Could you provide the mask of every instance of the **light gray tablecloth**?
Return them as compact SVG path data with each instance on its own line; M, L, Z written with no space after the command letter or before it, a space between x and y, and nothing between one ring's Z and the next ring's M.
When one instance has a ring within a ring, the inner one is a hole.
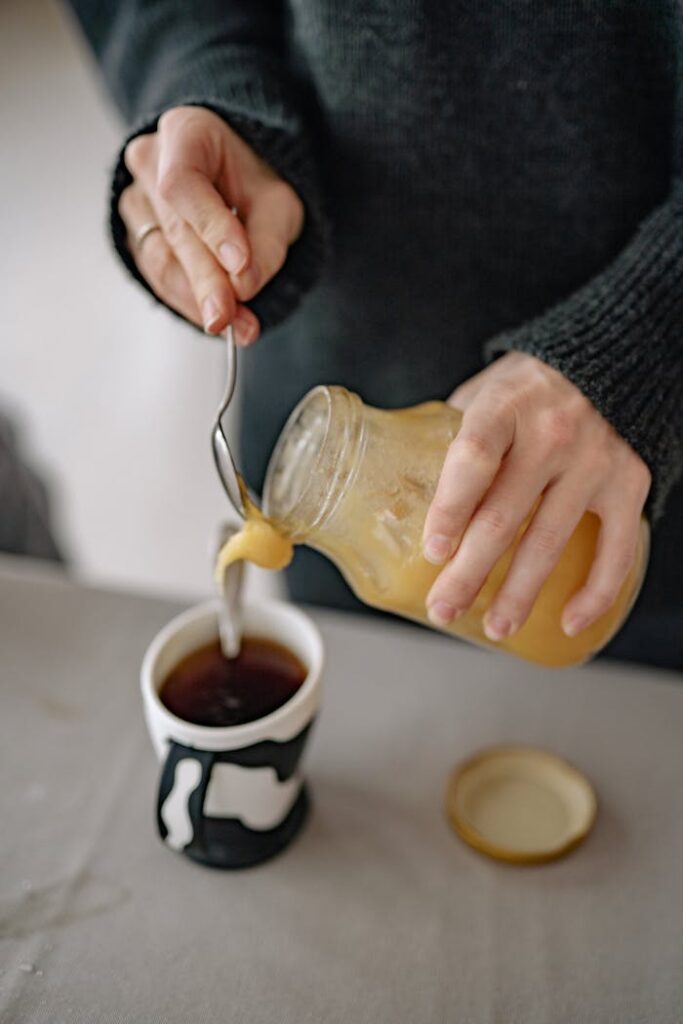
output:
M140 713L137 670L148 640L179 606L164 601L87 589L7 560L0 575L1 746L0 1019L9 1024L342 1024L553 1024L679 1024L683 1019L683 687L677 677L614 665L551 674L408 628L319 614L329 652L326 695L307 764L316 806L307 830L281 858L247 872L225 874L196 866L165 848L154 834L153 811L157 769ZM482 746L502 741L531 741L569 757L593 778L601 800L597 827L587 843L566 860L540 868L514 868L488 861L458 842L442 812L444 782L452 764Z

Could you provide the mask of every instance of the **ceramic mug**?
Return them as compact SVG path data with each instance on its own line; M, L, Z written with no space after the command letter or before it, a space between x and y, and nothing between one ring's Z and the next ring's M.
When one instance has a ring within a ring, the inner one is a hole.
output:
M146 724L162 767L157 802L157 822L160 835L168 846L203 864L225 868L244 868L276 855L293 839L304 823L309 809L308 791L299 770L302 754L320 704L323 649L320 633L310 618L298 608L283 602L265 601L244 604L244 630L247 635L276 641L291 650L308 670L304 682L287 702L264 717L237 726L215 727L196 725L177 717L162 704L158 692L169 673L183 657L218 638L217 604L216 600L189 609L164 626L149 646L141 668L141 686Z

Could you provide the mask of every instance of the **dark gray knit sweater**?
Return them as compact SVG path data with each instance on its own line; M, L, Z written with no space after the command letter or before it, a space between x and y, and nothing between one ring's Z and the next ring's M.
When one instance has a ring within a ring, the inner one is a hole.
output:
M252 304L270 333L241 362L245 390L243 464L251 484L258 487L271 446L288 412L307 389L320 381L346 384L373 404L396 406L445 395L497 353L513 347L537 355L574 381L652 468L654 482L649 512L659 516L683 462L683 9L682 0L369 0L126 0L78 0L73 4L132 135L151 130L165 108L196 102L217 111L293 184L306 204L307 225L281 273ZM112 228L118 251L134 274L115 204L129 177L120 159L113 183ZM679 522L683 505L679 492L672 515ZM678 577L681 548L672 553Z

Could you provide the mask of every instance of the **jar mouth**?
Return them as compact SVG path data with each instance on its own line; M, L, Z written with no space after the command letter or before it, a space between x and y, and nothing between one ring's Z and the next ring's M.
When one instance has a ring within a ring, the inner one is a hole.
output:
M359 446L364 438L362 422L362 404L356 395L339 386L320 385L308 392L295 407L283 427L268 464L263 491L263 511L292 541L301 541L331 515L354 472Z
M285 529L293 528L297 509L303 507L313 490L316 473L322 461L322 454L329 436L332 413L332 395L329 387L320 385L309 392L302 398L288 417L269 460L263 488L263 510L266 516L276 521Z

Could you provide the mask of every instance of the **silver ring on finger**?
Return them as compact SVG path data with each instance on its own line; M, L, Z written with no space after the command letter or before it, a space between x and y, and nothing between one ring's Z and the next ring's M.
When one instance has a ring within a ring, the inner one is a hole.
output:
M144 242L149 235L155 231L161 231L161 227L157 222L151 221L147 221L134 233L134 245L137 250L140 250Z

